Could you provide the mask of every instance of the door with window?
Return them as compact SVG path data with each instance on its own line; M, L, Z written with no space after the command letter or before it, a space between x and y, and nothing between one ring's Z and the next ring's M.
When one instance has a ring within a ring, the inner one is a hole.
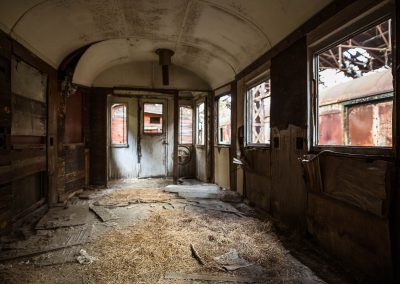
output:
M171 100L160 98L147 98L138 94L136 97L109 96L109 141L108 164L108 178L111 180L119 179L151 177L163 177L172 175L172 156L167 153L172 153L173 141L173 125L168 119L168 109L171 111Z
M207 112L206 101L205 97L200 99L196 100L195 107L195 120L196 124L195 129L195 140L196 146L195 144L196 151L195 156L196 154L196 177L197 179L205 182L208 181L208 168L207 166L208 162L207 155L208 151L207 142Z
M138 150L139 152L139 162L140 166L139 173L139 177L163 177L167 176L167 131L166 124L167 118L166 116L168 108L167 100L159 99L142 99L140 102L140 146Z

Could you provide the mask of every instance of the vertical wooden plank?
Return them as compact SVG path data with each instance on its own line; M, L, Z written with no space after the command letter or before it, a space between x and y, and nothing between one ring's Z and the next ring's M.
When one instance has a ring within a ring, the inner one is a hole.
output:
M90 115L89 119L90 131L90 142L88 143L90 148L90 182L94 185L107 185L107 94L112 93L112 91L108 89L100 89L94 88L90 94Z
M0 31L0 149L2 155L7 153L3 152L4 151L8 152L10 148L11 119L11 76L10 72L11 68L11 43L9 39L5 34Z
M177 92L175 93L174 94L174 115L173 119L174 123L174 133L173 131L174 139L173 160L173 180L174 184L177 184L179 176L178 154L179 126L179 93Z
M393 194L391 208L391 215L393 216L390 220L391 241L392 253L393 267L396 268L400 267L400 205L400 194L399 190L400 186L400 135L399 131L400 115L400 55L400 0L396 0L394 4L393 33L395 35L392 39L392 46L395 48L393 69L394 87L395 92L393 110L393 128L394 130L393 145L396 151L396 168L395 178L393 182L392 181L394 190ZM400 269L394 269L394 283L400 283Z
M57 130L57 113L59 102L59 93L57 77L55 73L49 75L48 86L48 102L47 137L47 155L48 163L47 167L48 173L48 200L50 204L57 202L57 178L58 174L57 167L58 154L57 147L58 143Z
M231 84L231 105L232 103L231 110L231 137L230 158L229 156L230 161L229 166L230 164L230 189L236 191L237 189L236 185L237 177L237 171L235 170L235 166L233 163L233 157L236 157L237 145L236 140L237 142L237 111L236 113L237 105L237 81L233 81Z
M206 139L207 147L207 173L208 177L207 178L209 182L215 182L215 170L214 172L215 166L214 150L215 142L215 94L214 92L210 92L207 97L208 113L207 118L208 116L208 130L207 132L209 136L207 140Z

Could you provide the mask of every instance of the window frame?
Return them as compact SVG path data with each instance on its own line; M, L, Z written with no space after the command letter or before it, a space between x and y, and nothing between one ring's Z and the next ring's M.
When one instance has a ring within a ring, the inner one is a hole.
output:
M232 108L231 111L230 117L231 121L231 129L230 142L228 143L220 143L219 124L219 101L222 97L226 96L230 96L231 100L231 104L232 102L232 95L230 91L222 93L215 97L215 106L216 112L215 110L216 118L215 120L216 124L216 136L215 134L216 141L216 145L219 147L230 147L232 144Z
M143 107L142 109L141 121L143 122L141 126L142 135L153 136L160 136L165 135L165 118L164 120L165 112L165 103L163 102L143 102L142 107ZM161 114L162 121L161 126L162 124L162 131L159 133L146 133L145 130L145 116L144 118L145 112L145 108L144 106L147 104L161 104L162 106L162 116Z
M369 155L376 155L386 157L390 157L395 154L396 144L396 107L396 92L394 83L393 90L392 131L392 147L378 146L362 146L340 145L318 145L319 128L318 111L318 55L342 42L355 36L362 32L367 30L387 20L392 19L392 24L395 22L393 13L388 6L382 7L371 12L367 11L361 15L359 19L341 29L339 20L333 31L327 36L308 44L308 109L308 134L309 140L308 151L316 153L327 150L346 154ZM393 80L395 80L395 66L392 65ZM392 28L392 44L395 40L395 34ZM392 62L395 63L395 52L392 52Z
M269 143L254 143L250 142L251 140L250 136L252 135L252 125L251 116L250 112L252 107L249 98L249 90L258 85L264 82L269 80L271 85L270 67L267 70L249 80L245 84L245 108L244 112L245 120L244 128L245 132L245 147L250 148L271 148L271 141L272 135L271 128L271 122L269 128L270 134L270 139ZM270 115L271 113L271 109L272 93L270 89ZM271 118L271 114L270 117Z
M194 109L193 105L189 104L180 104L179 107L179 118L178 141L178 145L187 146L192 146L194 143L194 134L193 136L194 128L195 128L194 125ZM191 127L192 139L191 143L180 143L181 137L180 133L181 129L181 109L182 107L186 107L191 109L192 111L191 120L192 122Z
M196 146L205 147L206 145L206 120L207 116L206 111L206 102L207 101L203 100L198 102L195 104L195 124L196 122L195 129L195 144ZM199 144L198 125L199 125L198 114L198 109L201 104L205 105L204 106L204 113L203 124L204 122L203 129L203 140L204 140L202 144Z
M129 137L128 133L129 127L128 129L129 117L129 106L128 102L110 102L109 110L110 116L110 126L109 130L110 140L110 147L115 148L128 148L129 146L128 135ZM117 105L116 104L120 105L124 105L126 109L125 127L126 135L126 143L122 144L117 144L113 143L112 138L112 109L113 105Z

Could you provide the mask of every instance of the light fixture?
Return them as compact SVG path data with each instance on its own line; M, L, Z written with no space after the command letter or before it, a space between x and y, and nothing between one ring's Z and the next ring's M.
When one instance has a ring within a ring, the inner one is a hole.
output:
M160 48L155 51L158 55L159 57L159 64L162 65L162 73L163 85L169 85L169 66L171 63L171 58L174 54L174 51L167 49Z

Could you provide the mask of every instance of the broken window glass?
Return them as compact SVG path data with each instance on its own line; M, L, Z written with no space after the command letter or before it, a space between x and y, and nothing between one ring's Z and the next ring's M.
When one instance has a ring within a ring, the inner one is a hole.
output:
M180 106L180 111L179 140L179 144L192 144L192 137L193 131L192 127L193 123L192 124L193 116L193 110L191 106Z
M218 144L224 144L229 145L231 142L231 96L229 95L225 95L220 97L219 97L217 102L218 122L218 127L217 125L218 133Z
M247 92L247 105L248 125L247 142L250 144L270 144L270 106L271 98L270 83L270 79L265 79L260 83L250 88Z
M155 103L144 103L143 117L144 125L144 131L143 129L144 134L159 134L163 133L163 104Z
M318 63L317 78L317 105L318 145L370 146L387 147L392 147L392 119L393 103L392 64L391 27L392 23L390 19L366 29L342 41L336 45L315 55Z
M196 144L199 145L204 145L205 135L205 106L204 102L197 105L196 110L196 120L197 124L196 131Z
M127 143L127 104L125 103L117 103L111 105L111 144L114 145L126 145Z

